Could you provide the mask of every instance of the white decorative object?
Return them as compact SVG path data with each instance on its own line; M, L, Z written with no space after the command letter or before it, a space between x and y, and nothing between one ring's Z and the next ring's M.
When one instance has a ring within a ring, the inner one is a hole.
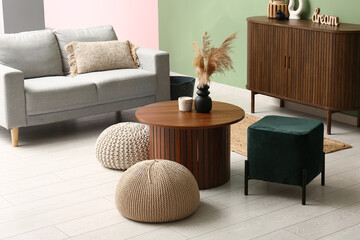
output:
M288 5L290 15L289 18L290 19L300 19L300 16L303 9L303 0L299 0L299 5L297 10L296 11L294 10L295 4L295 0L289 0L289 7Z
M189 97L185 97L187 96L183 97L179 97L178 99L178 102L179 110L185 112L190 112L192 109L193 102L193 98Z
M149 158L149 127L146 125L138 123L127 122L113 125L104 130L97 139L96 146L96 158L104 167L121 170L125 170L138 162Z
M320 12L320 8L316 8L314 13L312 17L312 21L315 23L317 23L325 25L338 26L339 24L339 18L335 16L325 15L321 15Z

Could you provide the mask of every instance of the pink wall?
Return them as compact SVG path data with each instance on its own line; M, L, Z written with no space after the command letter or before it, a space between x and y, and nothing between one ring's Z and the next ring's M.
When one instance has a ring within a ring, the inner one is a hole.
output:
M117 34L119 40L129 40L139 46L158 49L159 45L158 22L158 0L44 0L45 22L46 28L78 28L98 26L109 24L113 26Z

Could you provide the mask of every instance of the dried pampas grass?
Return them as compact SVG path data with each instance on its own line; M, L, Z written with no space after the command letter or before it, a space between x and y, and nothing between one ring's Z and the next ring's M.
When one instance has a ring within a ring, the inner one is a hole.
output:
M198 77L200 86L203 86L209 83L211 75L217 72L220 73L224 73L229 70L233 70L232 60L229 55L232 51L232 42L236 37L236 33L234 33L228 37L224 41L219 48L214 48L211 44L210 38L207 32L204 32L202 39L202 48L197 42L193 42L193 48L195 55L192 65L196 67L196 76Z

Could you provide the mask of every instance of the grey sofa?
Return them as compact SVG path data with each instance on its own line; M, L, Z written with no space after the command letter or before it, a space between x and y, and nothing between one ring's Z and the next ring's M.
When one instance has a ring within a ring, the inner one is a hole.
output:
M170 96L169 65L169 56L166 52L138 47L137 52L140 63L140 67L136 69L121 69L81 74L74 77L66 76L69 69L66 52L64 46L73 41L99 41L116 40L116 34L111 26L75 30L49 30L37 31L15 34L6 34L0 35L0 125L5 128L11 130L12 141L13 147L18 145L19 128L23 127L49 123L109 112L114 112L126 109L137 107L156 102L169 100Z

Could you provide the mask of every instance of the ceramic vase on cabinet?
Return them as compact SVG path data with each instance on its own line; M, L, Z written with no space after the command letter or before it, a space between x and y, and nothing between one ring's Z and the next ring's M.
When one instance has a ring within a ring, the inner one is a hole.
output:
M295 4L295 0L289 0L289 6L288 4L289 14L290 14L289 19L300 19L300 16L303 9L303 0L298 0L299 2L298 9L296 10L294 10Z
M286 16L286 17L289 16L288 9L288 4L285 3L284 0L269 0L269 3L267 7L267 17L270 18L276 18L276 14L279 10L283 12Z

